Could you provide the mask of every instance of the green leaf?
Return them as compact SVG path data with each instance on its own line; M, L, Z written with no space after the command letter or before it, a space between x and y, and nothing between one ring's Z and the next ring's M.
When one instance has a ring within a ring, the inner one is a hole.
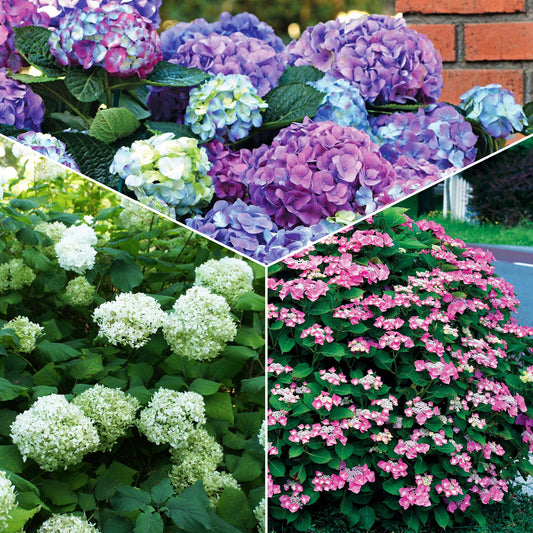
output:
M71 128L74 130L84 131L87 127L87 123L82 118L67 111L63 112L54 112L50 113L50 118L60 122L69 128Z
M241 382L241 391L251 393L253 394L258 393L264 390L266 385L264 376L258 376L253 378L247 379L243 379Z
M142 506L147 505L151 502L150 494L136 487L127 486L119 488L111 498L110 501L117 511L126 512L139 510Z
M24 525L41 509L41 506L37 506L32 509L24 509L19 506L9 512L10 517L7 521L7 527L3 529L3 533L16 533L23 530Z
M38 231L36 231L28 227L25 227L16 232L16 237L18 241L24 244L31 245L44 245L48 246L54 243L47 237Z
M289 352L293 349L295 345L295 341L293 337L289 337L286 333L283 333L280 337L278 341L279 348L283 354Z
M234 419L231 396L230 398L229 393L217 392L205 398L205 405L206 417L229 422L233 425Z
M114 260L110 268L110 275L112 283L122 292L129 292L134 288L141 284L144 278L141 268L135 263L127 263L121 260Z
M257 311L264 311L265 307L265 300L264 296L259 295L253 292L248 292L239 297L239 298L234 306L236 310L240 310L244 311L248 310Z
M245 346L248 346L254 349L257 349L263 346L265 343L264 339L258 332L255 328L245 327L241 326L238 330L237 334L234 340L235 343Z
M311 451L309 454L310 457L313 462L319 464L324 464L328 462L332 459L331 453L327 450L323 448L320 449Z
M81 353L79 351L65 344L48 342L43 342L37 346L37 351L49 361L67 361L74 358L78 357Z
M166 505L167 509L166 514L179 528L189 533L208 532L214 531L207 510L209 507L209 500L200 480L193 485L185 489L179 496L169 499Z
M52 479L45 479L40 482L39 486L42 496L50 501L55 505L62 506L77 503L77 496L69 486L68 484Z
M236 464L235 469L231 472L237 481L243 482L252 481L261 476L264 468L264 458L259 459L251 454L250 452L245 451L239 458Z
M101 354L96 354L83 359L76 359L68 364L69 373L74 379L79 380L90 378L103 371L103 362Z
M46 256L44 254L33 248L26 248L22 254L26 264L33 269L37 270L42 272L50 270L53 265L52 261Z
M27 388L13 384L8 380L4 378L0 378L0 401L9 401L19 397L27 391Z
M374 524L376 519L376 515L374 510L371 506L366 506L360 509L360 518L359 523L362 528L367 530L371 528Z
M310 118L314 117L324 97L323 93L303 83L295 83L287 85L279 86L270 91L264 98L268 105L263 117L263 128L274 128L283 127L292 123L302 121L306 116Z
M112 516L105 523L102 533L132 533L131 522L125 518L117 516Z
M221 384L213 381L200 378L196 378L191 384L189 388L191 391L199 393L203 396L207 396L211 395L215 393L219 390Z
M115 150L104 143L93 137L81 133L65 132L56 132L54 135L59 139L66 144L67 151L74 159L77 163L82 173L104 184L116 189L118 184L111 177L109 169L114 157Z
M58 64L56 60L50 51L50 47L48 42L52 32L44 27L32 26L21 26L14 28L15 38L15 47L20 54L32 65L36 67L46 75L52 77L62 76L65 72L65 68Z
M256 352L247 347L243 346L235 346L231 345L225 347L222 353L222 358L234 361L241 361L243 362L249 359L257 359L258 355Z
M125 108L131 111L138 120L142 120L147 118L151 116L150 111L141 103L131 96L121 91L119 98L118 107Z
M9 204L10 207L22 211L27 212L25 211L30 211L39 207L39 204L33 200L29 199L19 198L15 198L10 201Z
M224 520L230 524L243 531L248 531L252 529L256 523L256 519L245 494L240 490L230 487L226 487L223 491L217 503L217 514Z
M161 517L158 513L150 513L142 512L137 518L134 533L163 533L164 527L163 521Z
M302 66L288 66L278 81L278 86L294 83L305 83L311 81L318 81L324 77L324 72L312 66L304 65Z
M181 65L176 65L165 61L161 61L155 65L152 72L146 78L146 83L150 85L162 86L185 87L190 87L200 84L212 76L196 68L188 68Z
M158 510L174 493L174 489L169 479L165 478L159 483L151 489L151 498L153 503Z
M127 136L134 132L140 126L140 122L131 111L125 108L111 108L99 110L90 126L89 135L107 144L109 144L119 139Z
M100 68L95 68L88 70L80 68L70 70L66 73L64 82L67 88L75 98L82 102L91 102L99 100L105 92L104 81L105 71Z
M148 131L154 134L173 133L176 138L184 137L188 137L198 139L200 138L194 134L191 129L188 125L172 123L173 122L164 122L148 121L144 124Z
M22 473L24 469L24 462L16 445L0 445L0 470L7 470L14 473Z
M434 508L434 513L436 521L439 526L444 529L448 526L451 521L448 512L441 506L437 506L439 507Z

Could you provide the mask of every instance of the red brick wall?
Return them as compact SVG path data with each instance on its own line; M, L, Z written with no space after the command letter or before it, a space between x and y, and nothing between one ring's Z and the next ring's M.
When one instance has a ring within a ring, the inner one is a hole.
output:
M396 0L396 11L402 13L410 26L429 37L441 53L444 64L444 90L441 100L458 103L461 94L476 85L486 85L490 83L498 83L513 92L517 101L523 103L533 100L533 0Z

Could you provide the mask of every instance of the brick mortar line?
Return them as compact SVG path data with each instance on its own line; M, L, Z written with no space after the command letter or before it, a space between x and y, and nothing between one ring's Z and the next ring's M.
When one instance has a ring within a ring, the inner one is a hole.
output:
M528 12L511 14L467 14L428 14L428 15L404 13L404 17L408 24L413 23L439 24L476 23L519 22L533 22L533 7Z

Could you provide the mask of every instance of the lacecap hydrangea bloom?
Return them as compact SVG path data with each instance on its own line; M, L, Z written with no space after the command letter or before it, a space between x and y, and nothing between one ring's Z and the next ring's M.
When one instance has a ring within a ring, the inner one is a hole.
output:
M210 165L205 148L199 147L196 139L185 137L176 138L172 132L153 136L149 139L136 141L129 147L121 147L115 155L109 172L116 173L124 180L127 187L134 192L139 200L152 197L159 198L171 206L178 215L197 212L208 204L213 196L212 180L208 173Z
M70 305L78 307L86 307L92 304L96 290L96 287L91 284L84 276L77 276L77 277L69 281L65 289L64 298Z
M0 291L5 291L9 289L14 290L18 290L26 286L31 285L35 278L35 274L31 268L25 264L23 258L13 258L8 263L0 264Z
M133 348L138 348L144 345L157 330L165 323L166 315L160 305L154 298L143 293L128 293L118 294L113 301L106 302L97 307L93 313L93 319L99 327L99 335L105 337L112 345L124 345Z
M254 277L252 268L244 261L241 259L229 257L224 257L221 259L212 259L203 263L195 269L195 280L194 284L198 286L206 287L213 293L224 297L230 306L233 306L241 296L245 293L253 290L252 282Z
M99 450L106 451L110 450L120 437L124 436L128 428L132 427L135 423L136 412L140 407L139 401L134 397L118 389L106 387L101 384L97 384L73 398L72 403L81 409L95 424L100 440Z
M45 110L42 98L33 91L30 86L21 83L8 77L6 68L0 68L0 124L4 124L12 126L19 129L26 129L38 131L43 120Z
M5 471L0 470L0 530L3 531L8 526L7 520L11 517L10 513L17 507L17 502L15 492L15 488L11 481L7 477Z
M49 41L51 53L61 65L79 65L86 69L97 65L116 77L127 77L136 75L140 78L145 78L162 58L159 37L150 20L143 17L130 5L116 2L112 2L95 8L89 7L71 12L61 19L59 27L53 29Z
M14 332L18 339L19 344L16 350L23 353L29 353L35 349L38 337L42 335L44 328L38 324L31 322L26 316L18 316L7 322L3 327L3 329L9 328L14 330Z
M200 428L190 434L189 438L179 448L173 448L171 454L173 463L173 467L169 473L169 478L175 489L179 493L189 486L209 475L210 472L214 471L223 458L223 453L221 445L217 443L213 437L204 429Z
M81 274L94 267L96 255L96 250L92 247L97 243L98 239L93 228L84 223L77 226L71 226L66 229L60 241L54 247L59 264L63 269Z
M361 95L366 102L381 104L392 102L401 103L418 102L426 104L434 102L439 98L443 85L441 56L427 37L408 27L404 19L378 15L369 15L344 22L339 19L318 24L305 30L298 41L291 42L286 49L290 56L290 63L296 65L311 65L325 72L329 71L335 78L343 78L359 89Z
M461 102L458 107L463 110L467 119L479 123L486 132L493 137L498 138L507 138L514 132L518 132L522 131L528 122L521 106L515 102L513 93L505 89L499 84L490 84L483 87L479 86L475 86L460 97Z
M179 297L174 304L173 310L168 316L163 328L164 337L174 352L181 356L199 361L212 359L218 356L227 343L235 339L237 328L229 306L224 297L212 293L208 288L196 286L187 290L186 294Z
M101 533L95 526L84 519L72 514L54 514L44 522L37 531L37 533Z
M377 145L373 143L367 134L354 128L340 126L330 121L314 122L307 118L301 123L295 123L281 130L270 146L264 145L252 151L251 161L245 179L247 183L252 203L264 208L278 226L285 228L292 228L300 224L311 226L341 210L362 212L355 200L356 191L361 187L368 187L377 193L384 189L394 177L395 173L391 165L380 153Z
M206 422L204 398L199 394L194 392L179 392L172 390L160 388L153 396L148 405L140 412L137 424L139 431L145 435L147 439L156 444L167 444L173 447L179 447L183 445L194 431Z
M65 144L63 142L51 135L39 132L28 131L17 136L17 141L31 148L37 152L45 156L74 170L79 171L79 167L73 158L67 153Z
M261 110L266 108L267 104L260 98L247 76L236 74L225 75L219 74L198 87L191 89L189 101L184 120L203 141L213 138L224 140L234 141L244 138L252 128L261 126L262 120Z
M19 414L11 425L11 437L13 442L18 448L24 460L31 458L44 470L52 471L78 464L83 459L84 455L97 449L100 443L96 428L90 418L85 415L78 407L69 403L63 395L54 394L38 398L29 409Z

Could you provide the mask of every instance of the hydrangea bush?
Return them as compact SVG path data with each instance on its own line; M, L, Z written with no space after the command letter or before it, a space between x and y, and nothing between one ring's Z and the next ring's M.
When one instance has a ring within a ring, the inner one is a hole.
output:
M263 521L253 513L265 495L264 450L257 437L264 415L264 370L265 268L236 258L227 250L132 201L121 202L119 196L68 171L67 178L29 182L27 176L11 182L0 205L1 238L0 267L0 416L0 530L9 532L100 532L120 529L148 533L179 530L197 533L208 523L222 533L253 533ZM198 349L186 351L184 338Z
M427 37L408 27L403 18L375 15L319 23L303 30L301 37L286 46L270 26L249 13L222 13L215 23L198 18L190 22L179 22L158 33L160 1L109 2L18 0L3 22L4 53L0 55L0 66L32 65L32 75L0 69L6 89L0 93L0 132L16 136L50 156L177 219L266 265L320 238L326 219L331 231L427 187L449 174L502 147L510 134L530 131L530 122L509 91L498 86L476 87L464 94L458 108L439 100L443 87L441 56ZM40 129L57 137L57 141L33 135Z
M415 532L432 523L445 528L473 519L484 525L484 506L505 501L506 494L518 471L525 476L533 470L528 455L533 451L532 328L518 325L511 314L519 303L510 284L495 275L490 252L472 248L446 234L441 226L427 221L414 222L397 209L389 209L353 230L340 232L270 268L268 313L270 321L268 440L269 468L268 485L270 526L274 532L309 531L314 511L330 504L344 514L351 527L366 531L374 526L393 531L402 525Z

